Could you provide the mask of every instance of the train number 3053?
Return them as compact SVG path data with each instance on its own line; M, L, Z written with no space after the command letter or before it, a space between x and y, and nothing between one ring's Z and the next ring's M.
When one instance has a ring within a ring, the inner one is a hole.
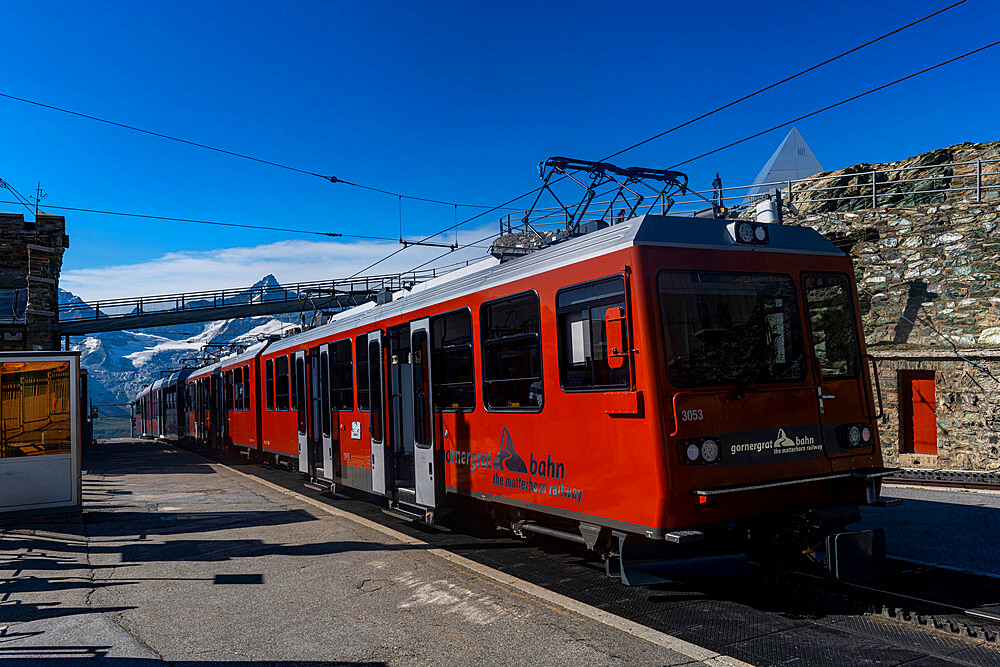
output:
M681 420L686 422L689 421L696 421L703 420L703 409L691 409L687 410L681 410Z

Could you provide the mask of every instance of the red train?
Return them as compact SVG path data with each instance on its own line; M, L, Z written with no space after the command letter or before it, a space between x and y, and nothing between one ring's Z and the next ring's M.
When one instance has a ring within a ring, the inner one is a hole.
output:
M327 324L253 349L185 377L171 377L138 398L142 432L159 436L162 420L179 417L181 434L220 448L240 448L277 463L291 464L315 482L356 488L388 498L390 504L433 522L434 511L467 498L484 501L493 519L516 530L564 537L626 561L625 552L655 543L720 542L745 545L755 561L782 568L807 552L845 578L868 573L884 549L881 533L845 531L859 517L857 506L876 503L884 469L875 423L881 409L872 392L851 259L811 228L751 222L644 215L500 264L492 259L337 315ZM185 398L175 417L149 410L150 398L172 383Z

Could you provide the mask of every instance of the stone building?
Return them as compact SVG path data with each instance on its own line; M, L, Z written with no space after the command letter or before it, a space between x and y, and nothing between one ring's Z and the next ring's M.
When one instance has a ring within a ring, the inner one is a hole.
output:
M879 429L886 462L903 466L984 470L1000 470L1000 217L1000 142L956 145L893 163L855 166L818 175L818 180L795 185L791 196L800 213L786 218L786 223L808 225L818 230L853 256L867 347L878 368L884 407Z
M0 213L0 350L58 350L60 346L58 311L58 284L63 254L70 240L65 233L65 220L63 216L39 213L34 221L27 221L20 213Z

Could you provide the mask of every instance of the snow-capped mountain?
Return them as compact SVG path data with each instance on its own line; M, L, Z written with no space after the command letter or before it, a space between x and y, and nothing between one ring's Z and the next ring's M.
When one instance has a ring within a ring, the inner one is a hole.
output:
M129 417L128 405L114 406L108 404L127 404L142 388L163 376L162 371L195 365L195 358L203 356L202 348L207 344L234 343L253 344L268 334L280 334L300 322L299 314L250 317L207 322L93 334L81 339L72 340L72 349L81 351L81 366L88 371L89 396L93 404L100 405L99 414L103 417ZM68 291L60 290L60 303L74 305L69 313L61 312L62 319L74 319L94 315L83 300ZM259 288L283 290L273 275L268 275L252 287L260 295Z

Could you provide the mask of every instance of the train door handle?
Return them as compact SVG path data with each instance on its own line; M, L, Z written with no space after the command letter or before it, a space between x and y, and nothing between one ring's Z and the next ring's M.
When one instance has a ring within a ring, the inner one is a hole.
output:
M823 394L822 393L821 398L825 400L830 399L835 399L836 397L835 395L829 394Z

